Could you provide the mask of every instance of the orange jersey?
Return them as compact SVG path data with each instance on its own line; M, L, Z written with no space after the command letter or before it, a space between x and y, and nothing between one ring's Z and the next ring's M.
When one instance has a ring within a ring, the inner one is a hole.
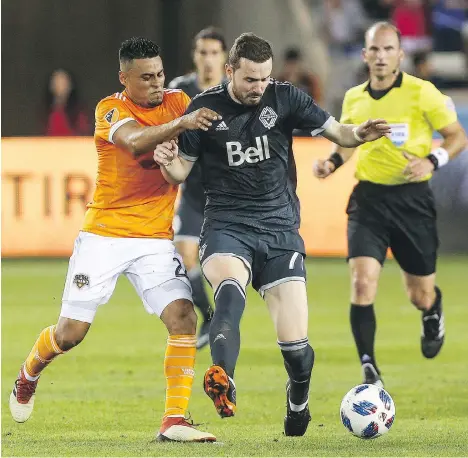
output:
M174 205L177 194L177 187L166 182L159 168L153 160L153 150L135 159L131 153L116 146L113 142L113 135L118 128L127 122L133 120L144 126L154 126L167 123L183 115L190 101L189 97L179 89L165 89L162 104L154 108L144 108L133 103L124 92L114 94L100 101L95 111L96 123L94 138L98 156L98 167L95 193L86 213L82 230L104 236L121 237L140 237L173 239L172 223L174 214Z

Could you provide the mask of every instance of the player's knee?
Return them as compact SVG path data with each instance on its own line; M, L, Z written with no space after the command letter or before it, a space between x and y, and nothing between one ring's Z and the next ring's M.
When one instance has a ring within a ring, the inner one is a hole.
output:
M310 378L314 362L315 356L314 351L309 344L307 338L302 341L290 342L278 342L283 356L285 367L290 377L291 378L298 382L305 381Z
M413 305L417 308L421 310L425 310L429 309L432 305L434 301L435 296L435 292L433 288L428 290L412 288L407 290L409 299Z
M369 276L365 274L359 275L355 274L352 279L352 286L354 295L357 299L366 301L373 302L377 287L377 281L373 279Z
M161 316L170 334L193 334L196 332L197 320L197 316L194 310L193 304L190 301L183 299L172 302L165 310L162 316Z
M69 319L61 316L55 328L54 337L59 348L64 352L69 350L81 343L85 337L91 325L90 323Z
M83 341L85 335L81 334L82 333L74 332L69 330L65 332L62 332L58 329L56 329L54 337L57 344L60 349L65 352L73 348Z

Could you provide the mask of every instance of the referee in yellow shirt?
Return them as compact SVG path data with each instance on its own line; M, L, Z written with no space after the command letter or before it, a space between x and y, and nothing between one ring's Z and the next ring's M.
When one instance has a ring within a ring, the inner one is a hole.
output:
M389 22L377 22L366 32L363 59L369 67L370 77L368 82L352 88L345 94L341 123L358 124L370 118L385 118L393 130L388 137L358 147L356 177L359 181L351 194L347 210L348 218L348 257L352 281L350 322L363 370L364 382L383 386L374 351L376 322L373 305L376 295L380 273L389 247L403 272L405 287L410 300L422 313L421 351L426 358L434 358L439 352L444 342L444 321L442 309L442 293L435 283L435 277L438 242L434 198L428 183L433 173L461 152L467 144L466 134L458 121L452 102L430 83L400 71L400 64L404 56L398 29ZM321 179L329 176L353 155L354 150L337 147L328 159L314 163L314 174ZM443 136L441 147L431 150L434 129Z

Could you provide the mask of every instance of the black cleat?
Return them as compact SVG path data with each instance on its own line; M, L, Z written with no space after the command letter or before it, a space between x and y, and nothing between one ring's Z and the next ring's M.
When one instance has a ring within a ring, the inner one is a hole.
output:
M379 371L376 368L371 359L371 358L366 355L364 355L361 361L362 367L363 376L364 380L363 379L363 384L370 384L375 385L378 387L383 388L384 384Z
M290 385L289 379L286 385L287 405L287 413L284 419L284 432L286 436L303 436L307 429L308 425L311 420L311 417L308 405L300 412L295 412L291 410L289 401Z
M434 358L440 351L444 342L445 329L444 324L444 317L442 309L442 304L440 304L438 309L425 312L422 317L422 326L421 349L423 355L427 358Z

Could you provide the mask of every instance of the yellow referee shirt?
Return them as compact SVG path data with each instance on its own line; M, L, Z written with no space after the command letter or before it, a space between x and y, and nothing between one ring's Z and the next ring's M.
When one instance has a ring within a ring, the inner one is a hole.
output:
M384 118L392 127L391 139L385 137L373 142L363 144L358 149L358 161L355 175L358 180L387 185L397 185L409 182L403 173L408 161L403 156L402 151L406 151L415 156L424 157L430 153L432 146L432 136L434 130L439 130L453 123L458 119L451 99L440 92L432 83L401 72L390 91L378 100L372 97L368 82L352 88L346 92L343 104L341 123L348 124L359 124L369 119ZM422 181L430 180L430 173Z

